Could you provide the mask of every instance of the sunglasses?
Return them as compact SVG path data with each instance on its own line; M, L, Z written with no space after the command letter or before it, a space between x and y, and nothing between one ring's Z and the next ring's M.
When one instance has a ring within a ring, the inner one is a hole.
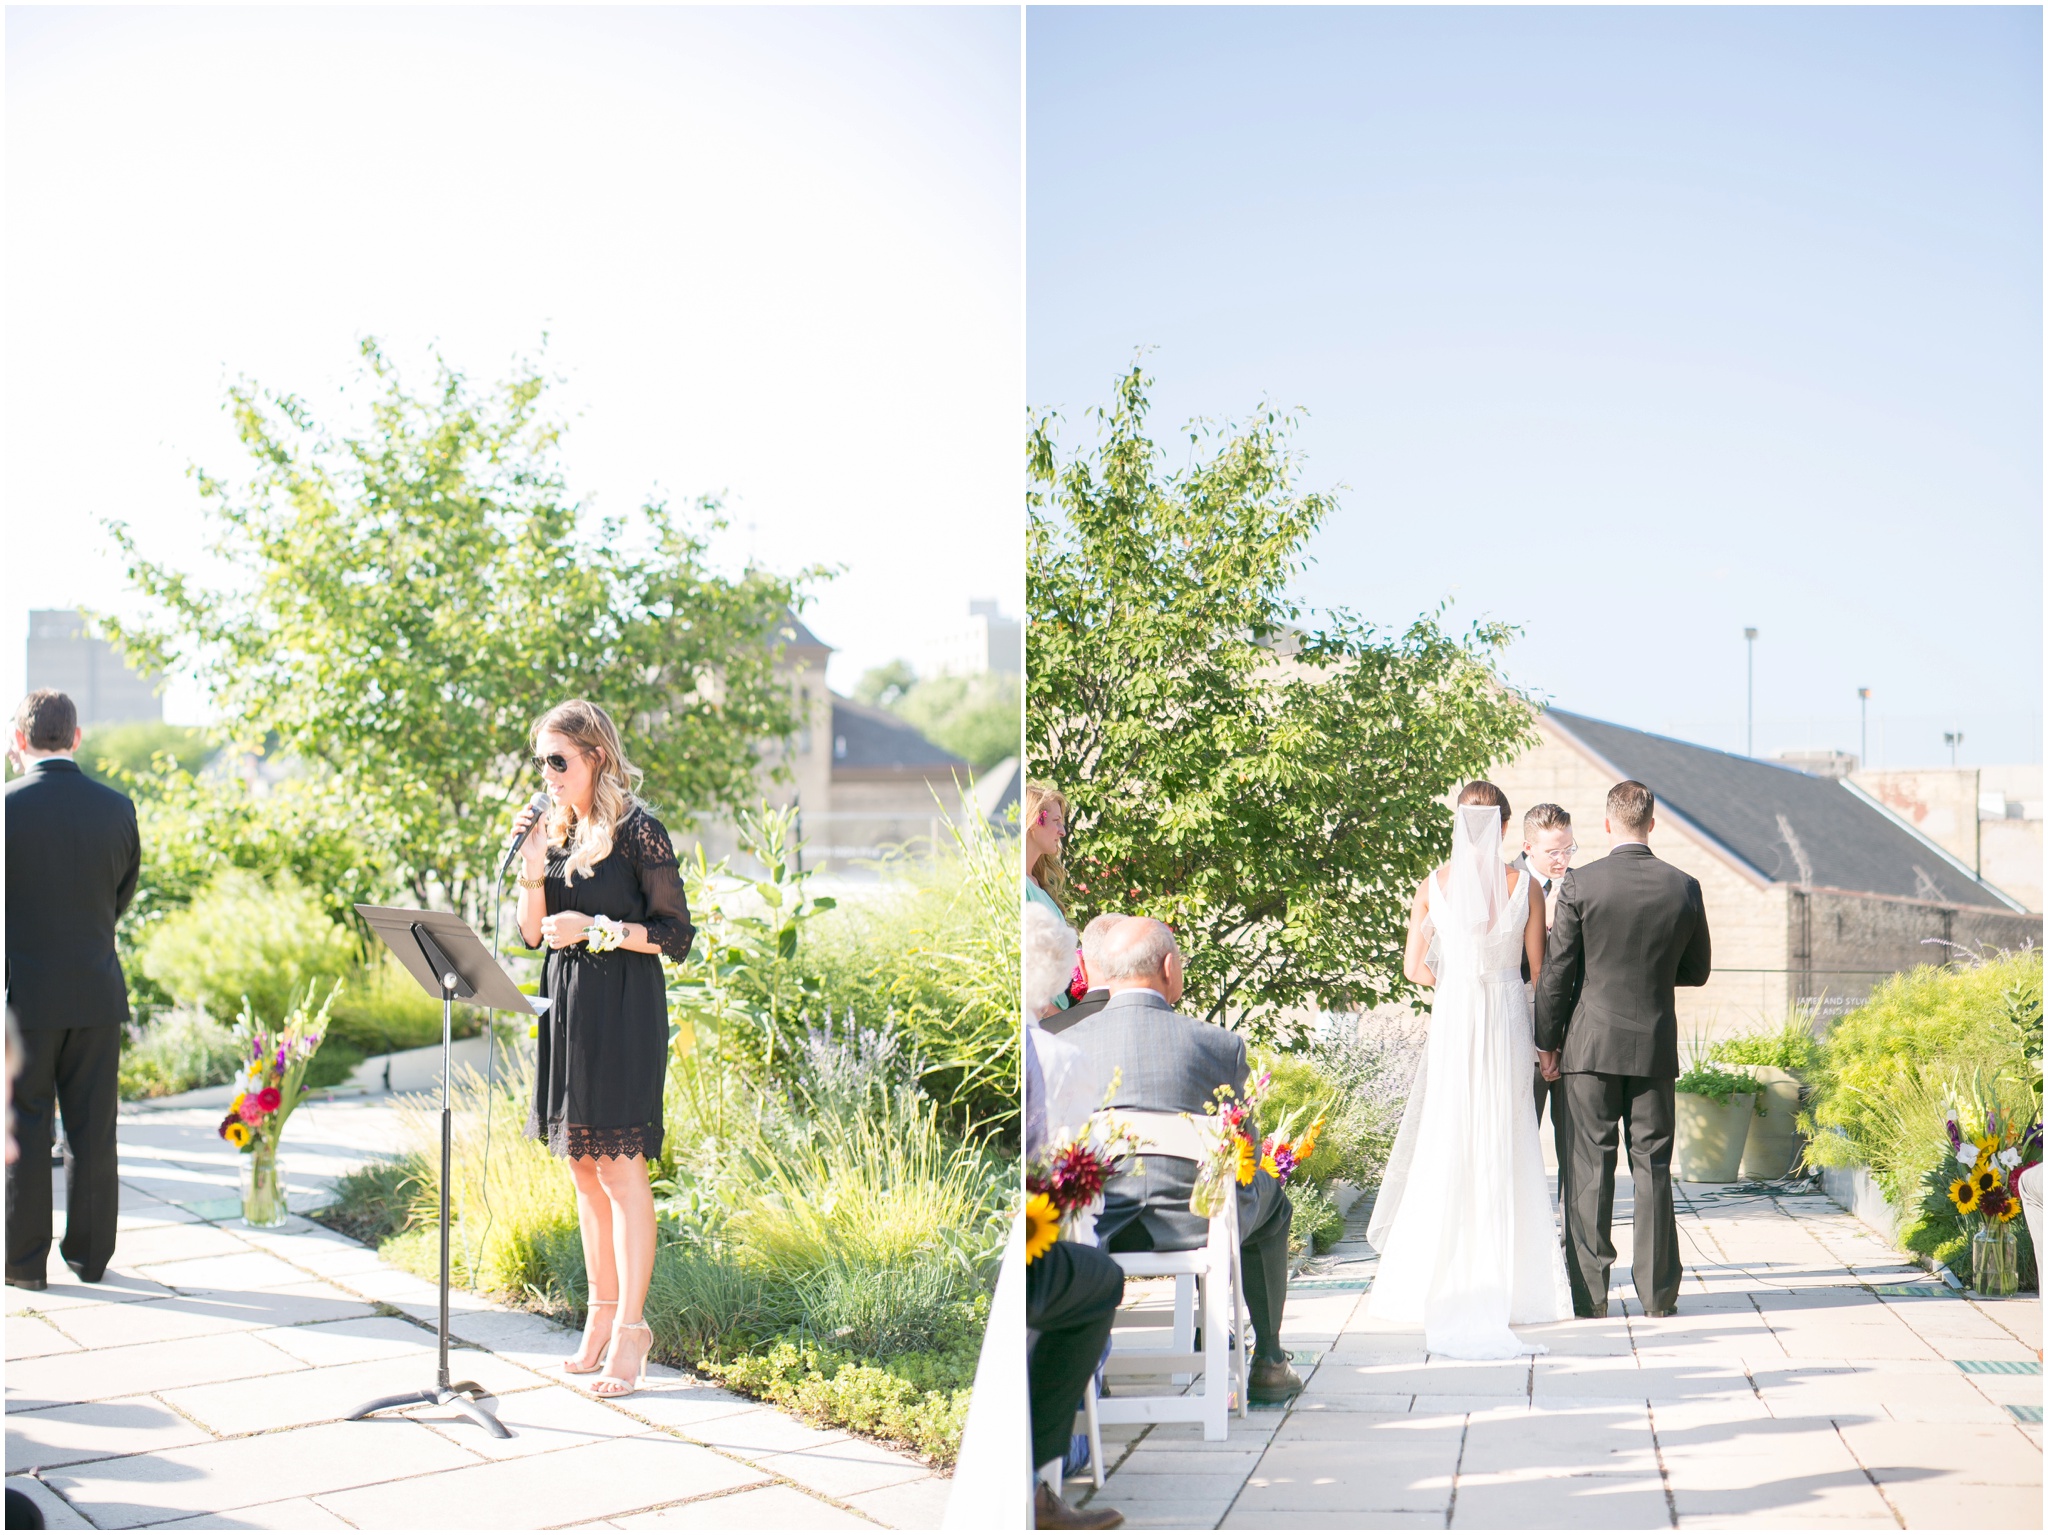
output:
M535 755L530 759L536 771L547 769L559 773L565 773L569 765L569 758L560 753L551 753L544 755Z

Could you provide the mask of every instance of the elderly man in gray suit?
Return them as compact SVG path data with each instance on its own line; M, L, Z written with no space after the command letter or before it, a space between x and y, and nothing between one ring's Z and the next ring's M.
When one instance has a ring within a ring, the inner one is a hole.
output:
M1152 918L1131 917L1092 940L1090 980L1109 989L1101 1011L1066 1030L1060 1038L1084 1052L1095 1077L1106 1086L1120 1072L1119 1086L1111 1106L1135 1111L1201 1114L1223 1084L1242 1096L1249 1078L1246 1045L1240 1034L1178 1014L1184 964L1170 929ZM1281 1342L1292 1206L1280 1183L1263 1171L1238 1192L1245 1298L1255 1337L1248 1393L1253 1403L1280 1402L1302 1389ZM1147 1154L1141 1172L1117 1175L1104 1189L1105 1207L1095 1222L1098 1239L1109 1251L1194 1250L1207 1240L1207 1221L1188 1210L1197 1168L1189 1160Z

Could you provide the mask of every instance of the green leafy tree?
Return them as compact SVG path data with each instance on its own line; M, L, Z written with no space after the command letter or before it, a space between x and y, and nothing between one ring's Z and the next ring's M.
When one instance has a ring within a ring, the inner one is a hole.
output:
M157 669L195 669L240 751L260 750L267 737L328 795L343 828L397 890L476 912L483 904L512 812L535 786L527 760L532 722L558 700L584 695L608 707L646 777L645 792L673 829L687 829L702 812L758 796L763 744L797 727L792 689L775 669L802 581L753 570L729 580L707 567L707 537L720 525L715 501L700 501L694 527L652 503L630 518L597 518L570 493L556 460L560 429L540 411L546 380L530 365L484 391L441 362L431 388L414 393L372 341L365 341L363 385L371 397L368 429L349 436L325 427L303 400L243 383L228 398L250 471L239 485L194 470L213 530L212 549L237 577L218 590L140 553L125 526L109 525L129 558L129 577L159 608L153 623L101 622L130 659Z
M1021 679L1013 673L990 672L972 676L943 675L921 681L894 705L894 711L936 744L969 762L977 774L1018 753L1022 697Z
M872 668L864 673L855 687L854 696L859 702L885 709L893 709L918 683L916 672L909 662L899 658L879 667Z
M1191 429L1195 451L1185 469L1167 473L1146 423L1148 378L1136 367L1118 381L1094 452L1063 456L1049 415L1034 419L1029 435L1027 757L1032 778L1056 784L1071 802L1068 859L1077 921L1107 909L1155 916L1173 926L1188 956L1188 1007L1213 1021L1268 1034L1290 1007L1368 1005L1409 993L1399 965L1415 885L1449 850L1446 792L1534 740L1529 704L1495 677L1494 657L1514 631L1491 623L1454 638L1430 615L1388 636L1339 611L1310 628L1289 591L1306 542L1334 507L1329 496L1296 490L1291 418L1266 409L1243 427Z

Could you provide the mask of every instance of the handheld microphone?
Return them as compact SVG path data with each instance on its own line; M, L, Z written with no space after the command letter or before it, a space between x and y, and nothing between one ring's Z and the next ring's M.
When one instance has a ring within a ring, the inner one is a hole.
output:
M540 819L551 803L550 796L544 791L535 794L527 807L533 814L535 819L512 839L507 852L503 867L509 869L524 841L534 828L540 824Z

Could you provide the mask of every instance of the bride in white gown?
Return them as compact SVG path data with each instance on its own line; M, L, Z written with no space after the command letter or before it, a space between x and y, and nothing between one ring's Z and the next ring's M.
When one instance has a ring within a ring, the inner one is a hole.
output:
M1540 1149L1532 1085L1536 1059L1531 1011L1520 968L1526 954L1533 978L1540 968L1546 929L1540 897L1532 904L1530 875L1504 866L1500 855L1508 808L1498 788L1474 782L1460 795L1450 860L1419 887L1412 917L1407 961L1410 978L1436 989L1425 1055L1415 1080L1367 1233L1381 1260L1368 1299L1368 1315L1380 1321L1422 1327L1430 1353L1469 1359L1498 1359L1548 1352L1510 1332L1510 1324L1550 1323L1573 1315Z

